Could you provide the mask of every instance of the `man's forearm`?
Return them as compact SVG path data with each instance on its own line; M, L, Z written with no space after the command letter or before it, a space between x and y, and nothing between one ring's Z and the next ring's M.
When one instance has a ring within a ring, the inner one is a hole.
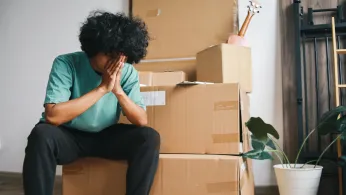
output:
M133 124L138 126L142 126L147 125L147 115L144 109L135 104L125 93L121 93L119 94L115 94L118 100L120 105L128 120Z
M80 115L87 110L96 103L102 97L108 92L99 87L80 97L63 103L46 105L46 121L49 123L57 126L72 120L73 119Z

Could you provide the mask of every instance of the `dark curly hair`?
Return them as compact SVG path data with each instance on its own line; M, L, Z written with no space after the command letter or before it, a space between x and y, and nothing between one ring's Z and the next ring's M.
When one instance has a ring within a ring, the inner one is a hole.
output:
M127 57L127 63L137 63L146 56L148 44L149 44L149 37L146 24L139 18L135 17L129 17L122 13L115 14L101 11L94 11L88 17L80 29L79 39L81 44L81 49L87 54L89 58L96 56L99 53L103 53L112 55L120 53L124 53Z

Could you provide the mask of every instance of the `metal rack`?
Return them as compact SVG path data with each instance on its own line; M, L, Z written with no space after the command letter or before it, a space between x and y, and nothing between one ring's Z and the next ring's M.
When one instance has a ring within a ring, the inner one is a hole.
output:
M346 83L346 71L342 59L337 55L337 70L338 75L334 76L333 58L332 29L332 25L330 22L326 24L315 24L314 19L315 14L329 14L335 18L335 45L338 50L344 45L344 41L346 37L346 22L343 15L343 5L332 9L316 9L308 8L305 14L300 0L295 0L293 4L295 27L295 53L297 100L298 139L298 147L300 147L304 139L315 126L317 121L325 111L329 110L336 105L335 98L340 100L340 104L346 103L346 91L341 89L338 98L335 97L335 88L334 81L337 80L341 83ZM335 138L336 134L332 134L328 139L317 136L313 140L309 139L302 156L301 161L304 162L316 159L324 148L322 142L329 142ZM338 156L336 146L323 157L327 160L336 162ZM341 173L339 170L339 182L342 180ZM328 175L328 173L323 173L322 177ZM342 188L341 188L338 194L342 194ZM338 183L341 187L342 183ZM315 142L313 144L308 142Z

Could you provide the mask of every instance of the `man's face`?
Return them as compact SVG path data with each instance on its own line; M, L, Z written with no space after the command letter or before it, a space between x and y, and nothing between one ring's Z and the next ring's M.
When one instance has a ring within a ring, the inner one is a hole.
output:
M93 67L98 74L102 74L104 71L106 64L115 59L118 57L118 54L107 54L101 53L94 57L93 62L94 60Z

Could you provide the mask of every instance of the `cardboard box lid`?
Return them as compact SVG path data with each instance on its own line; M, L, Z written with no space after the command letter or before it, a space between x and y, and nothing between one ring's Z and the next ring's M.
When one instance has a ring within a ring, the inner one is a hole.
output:
M218 0L216 3L215 0L155 0L132 0L132 12L134 16L138 16L146 22L152 40L149 45L147 59L177 58L188 57L193 57L199 51L211 45L225 42L230 34L238 32L238 8L237 1L231 0Z

